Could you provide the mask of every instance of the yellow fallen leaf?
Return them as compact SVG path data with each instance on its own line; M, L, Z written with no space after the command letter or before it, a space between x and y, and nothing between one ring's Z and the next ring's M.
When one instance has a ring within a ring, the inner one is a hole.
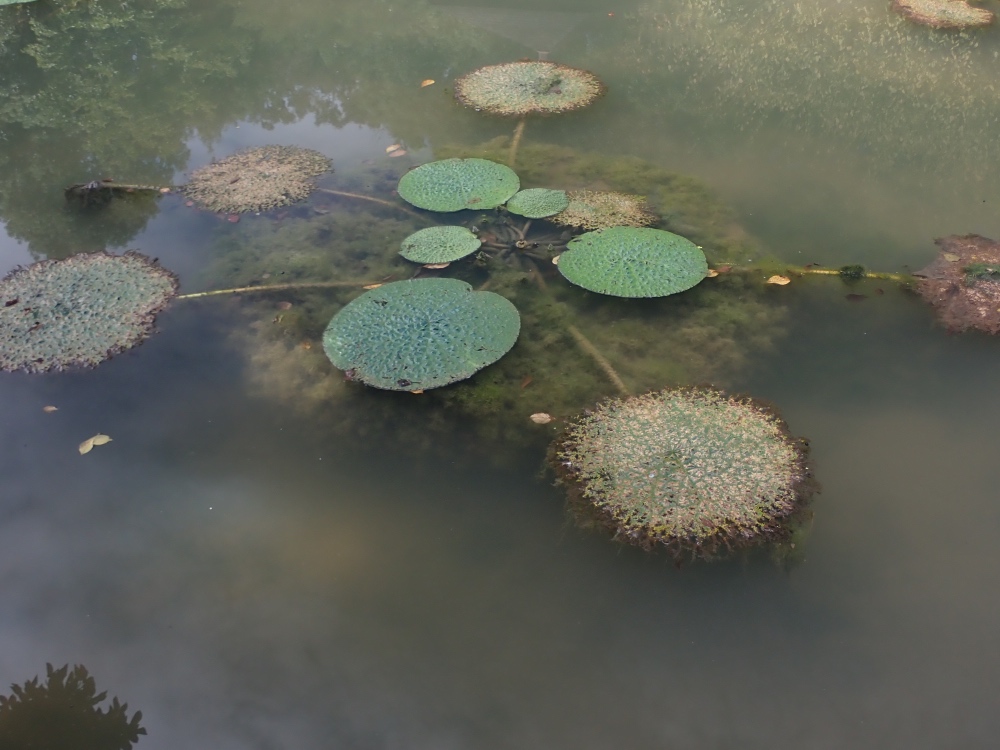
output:
M790 283L790 278L778 275L774 275L767 279L766 283L770 284L781 285L786 285Z
M559 261L559 258L562 257L558 255L552 258L552 262L554 265L558 265Z
M162 187L159 192L163 194L167 194L171 192L171 188L167 187Z
M398 149L388 154L389 158L401 157L406 155L408 152L403 149Z
M375 289L383 285L380 283L374 283L376 284L371 284L363 286L362 288L366 290L368 290Z
M43 407L43 412L47 413L51 413L59 410L56 406L48 405Z
M385 153L390 153L397 150L401 149L403 147L399 144L393 144L389 146L385 149Z
M717 277L719 274L719 272L713 269L709 269L707 275L708 279L709 278Z
M411 394L417 395L425 393L423 389L420 389L416 390L410 391Z
M84 441L78 446L78 450L81 455L88 453L93 449L93 447L106 444L112 440L109 436L102 434L98 434Z
M432 79L426 79L421 82L421 87L426 87L434 84L436 82Z
M433 269L442 269L448 267L450 264L450 262L440 263L424 264L422 268Z
M530 416L531 421L537 424L548 424L553 420L552 416L546 413L535 413Z

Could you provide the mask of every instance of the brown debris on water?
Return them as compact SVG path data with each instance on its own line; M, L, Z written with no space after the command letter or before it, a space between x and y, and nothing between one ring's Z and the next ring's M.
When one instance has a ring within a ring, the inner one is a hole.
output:
M992 334L1000 333L1000 243L982 236L971 234L963 236L955 235L935 240L940 249L938 257L927 266L914 274L919 280L916 289L922 298L930 303L941 320L952 331L960 331L972 328ZM997 269L998 273L992 273L990 269Z
M891 7L895 11L912 22L938 29L965 29L989 26L994 22L995 16L991 11L971 5L965 0L893 0Z
M483 67L461 77L454 82L455 97L464 105L482 111L505 116L521 116L534 113L543 114L559 113L585 107L604 93L605 87L597 77L586 71L547 61L518 61Z
M641 227L655 224L659 218L649 210L644 197L611 191L574 190L567 193L569 204L565 210L549 218L551 222L564 226L593 230L619 226Z

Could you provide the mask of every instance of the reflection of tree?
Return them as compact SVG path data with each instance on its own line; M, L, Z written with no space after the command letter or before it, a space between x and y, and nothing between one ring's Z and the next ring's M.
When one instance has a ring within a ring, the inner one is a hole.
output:
M245 101L258 99L254 93L231 83L249 59L252 39L249 33L207 34L206 29L232 26L232 11L215 3L200 3L193 0L138 0L131 2L65 0L57 8L41 7L38 12L18 19L16 32L4 39L0 83L5 93L0 102L0 211L11 234L28 241L34 251L58 256L74 251L127 243L157 209L154 201L135 201L95 217L65 209L60 188L96 177L117 177L152 183L170 183L175 170L184 166L188 155L184 142L194 127L211 138L228 122L246 112ZM254 82L252 75L239 78L245 85Z
M97 694L95 682L82 665L57 669L47 664L45 682L40 684L37 677L20 685L12 685L12 695L0 697L0 750L21 750L32 748L43 750L129 750L147 730L140 726L141 712L136 711L130 720L127 714L127 704L119 703L116 696L104 710L98 706L106 699L106 691Z

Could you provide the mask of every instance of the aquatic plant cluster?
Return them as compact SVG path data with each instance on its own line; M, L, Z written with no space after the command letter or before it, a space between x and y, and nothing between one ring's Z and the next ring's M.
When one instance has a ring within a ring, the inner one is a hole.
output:
M620 540L646 548L663 544L677 557L689 554L707 558L721 551L745 546L763 538L777 538L788 531L787 520L812 492L804 442L790 437L785 424L764 406L749 399L732 398L712 389L681 388L603 402L570 424L557 442L552 456L557 472L577 498L593 508Z
M187 183L180 188L182 193L208 210L226 213L240 213L265 210L290 204L306 198L314 188L314 178L330 170L331 160L318 152L300 147L271 145L247 149L195 170Z
M1000 243L978 235L971 234L963 236L951 236L935 240L940 249L938 256L927 266L914 274L919 280L915 289L933 308L948 329L954 331L974 329L993 334L1000 334Z
M454 83L455 96L464 104L477 110L499 115L520 116L535 113L559 113L586 107L604 92L604 86L598 78L589 72L547 61L519 61L484 67L460 77Z
M657 222L658 217L648 210L645 198L613 191L573 190L568 192L568 205L562 212L553 217L552 221L563 226L595 230L619 226L636 227L647 226Z
M39 372L76 366L94 366L116 354L139 343L150 334L156 314L176 295L177 280L175 275L139 253L128 252L123 255L99 253L76 255L64 260L45 260L13 271L0 282L0 369Z
M916 23L934 28L945 29L963 29L987 26L994 22L995 16L991 11L973 6L964 0L893 0L892 8L906 18Z

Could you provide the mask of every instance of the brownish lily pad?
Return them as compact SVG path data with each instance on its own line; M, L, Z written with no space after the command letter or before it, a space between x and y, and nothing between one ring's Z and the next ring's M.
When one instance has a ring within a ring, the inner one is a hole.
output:
M954 235L934 240L942 251L929 265L914 274L918 278L917 291L932 307L949 330L958 331L972 328L992 334L1000 333L1000 243L982 236L972 234L963 236Z
M906 18L915 23L939 29L964 29L988 26L995 20L994 14L987 9L975 7L965 0L893 0L891 8Z

